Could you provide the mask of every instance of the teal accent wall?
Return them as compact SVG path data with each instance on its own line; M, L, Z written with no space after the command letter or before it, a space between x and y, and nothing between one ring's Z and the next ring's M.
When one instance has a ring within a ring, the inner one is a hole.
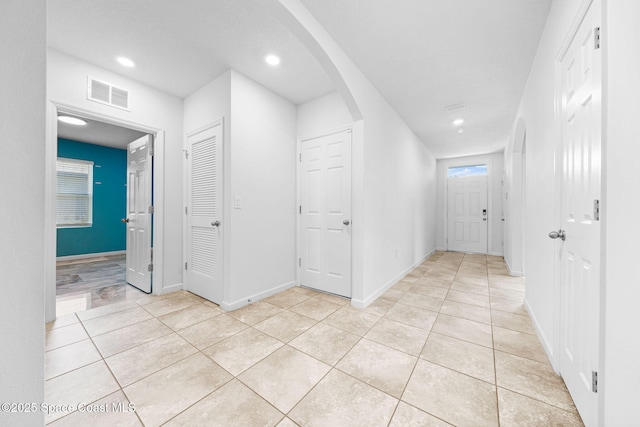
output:
M126 228L120 219L126 216L126 183L127 151L123 150L59 138L58 143L58 157L94 161L93 178L93 223L92 227L74 228L57 228L57 256L67 256L126 250Z

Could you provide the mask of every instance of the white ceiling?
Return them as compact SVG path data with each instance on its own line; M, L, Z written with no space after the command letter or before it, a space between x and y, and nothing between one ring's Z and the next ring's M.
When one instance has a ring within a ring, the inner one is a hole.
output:
M58 137L61 138L120 149L126 149L127 144L145 135L145 133L89 119L82 118L87 124L83 126L73 125L58 121ZM61 115L75 117L74 115L63 113Z
M504 147L552 0L301 0L437 157L442 158L501 151ZM231 67L298 105L334 90L333 84L318 63L299 41L260 5L260 0L90 0L58 0L48 2L48 40L51 47L184 98ZM138 65L133 69L124 69L113 60L118 55L130 56ZM282 58L281 66L273 68L264 63L264 55L274 52ZM451 122L458 117L465 118L464 134L458 134ZM447 105L466 103L466 109L448 112Z
M57 0L48 2L48 45L68 54L142 82L182 98L187 96L231 68L236 70L296 104L302 103L333 91L334 85L316 60L293 35L261 7L260 0L191 0L187 1L167 0ZM282 65L275 69L265 63L264 58L269 52L281 56ZM116 56L127 56L136 62L135 69L126 69L114 61Z

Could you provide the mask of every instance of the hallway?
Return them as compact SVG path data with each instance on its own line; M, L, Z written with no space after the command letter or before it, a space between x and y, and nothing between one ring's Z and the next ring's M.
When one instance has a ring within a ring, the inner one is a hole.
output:
M102 425L140 425L337 426L478 425L496 426L583 425L562 380L553 373L523 305L524 279L508 275L503 258L438 251L364 310L352 308L345 299L297 287L227 314L213 304L184 291L159 296L127 294L127 301L61 317L47 326L45 400L49 405L106 404L106 413L56 411L45 418L51 426ZM136 411L113 412L113 402L133 405Z

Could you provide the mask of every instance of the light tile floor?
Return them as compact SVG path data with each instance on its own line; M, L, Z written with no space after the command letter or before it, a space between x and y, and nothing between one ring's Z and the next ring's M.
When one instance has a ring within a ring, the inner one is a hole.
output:
M552 371L523 304L524 279L509 276L502 257L437 252L364 310L351 307L346 299L296 287L228 314L215 305L185 291L155 297L130 292L125 301L61 317L47 326L46 401L49 405L72 405L55 407L45 420L53 426L280 426L539 426L578 426L583 425L562 380ZM80 403L90 405L70 413Z

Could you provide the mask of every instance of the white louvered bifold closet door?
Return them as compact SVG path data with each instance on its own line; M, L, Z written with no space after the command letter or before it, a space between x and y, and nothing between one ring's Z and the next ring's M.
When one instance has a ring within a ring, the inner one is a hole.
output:
M187 273L187 289L192 292L202 297L219 304L223 296L221 245L222 239L222 187L221 182L222 160L222 122L198 132L187 136L188 154L188 190L187 221L188 225L187 240L187 262L185 266Z

